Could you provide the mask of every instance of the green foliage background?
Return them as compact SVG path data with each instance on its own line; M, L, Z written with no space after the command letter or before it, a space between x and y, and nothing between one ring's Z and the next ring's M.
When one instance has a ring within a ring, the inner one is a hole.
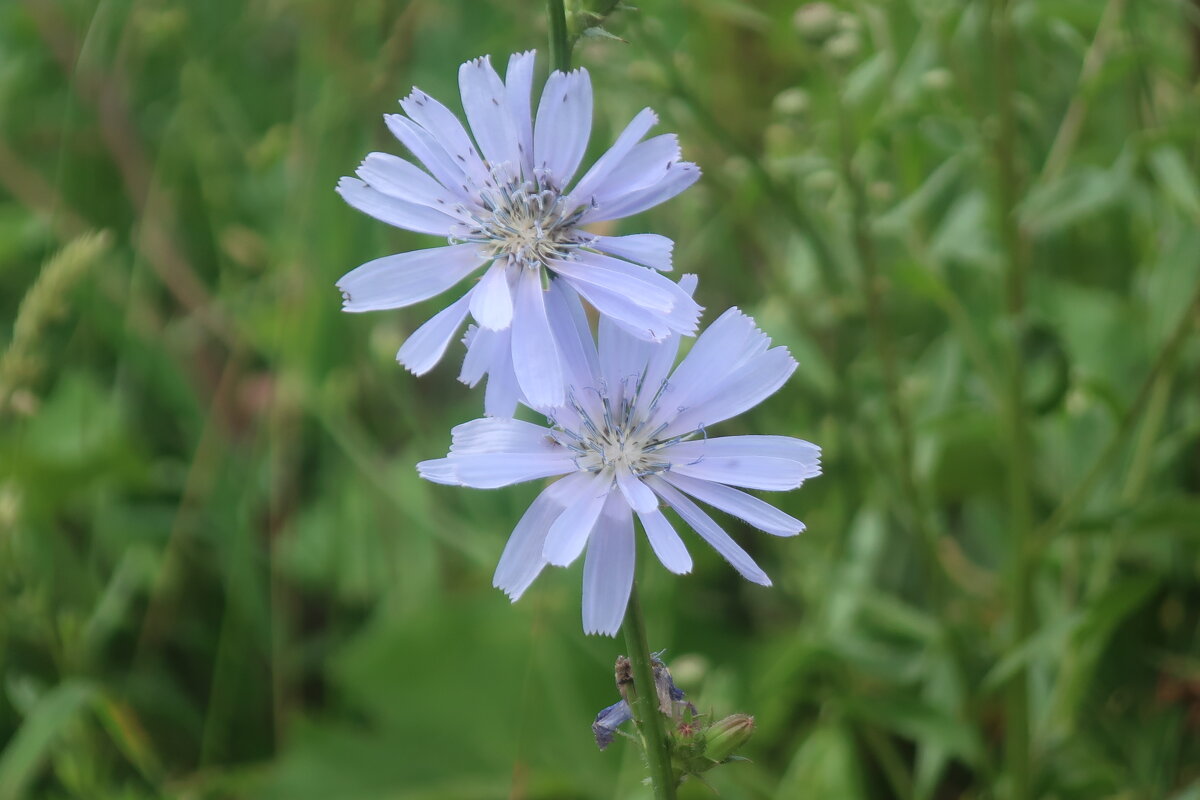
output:
M1198 8L1188 0L845 0L826 31L811 9L798 32L790 1L648 0L604 23L622 41L589 37L574 52L596 83L595 155L643 105L653 106L706 175L694 190L618 228L673 236L678 270L698 273L706 320L736 303L802 362L795 378L762 408L721 430L799 435L824 446L825 475L777 502L810 525L800 538L778 541L724 520L777 582L770 591L747 584L694 538L695 574L675 579L646 557L640 571L651 636L702 711L755 713L759 727L745 763L715 771L723 798L1200 798L1200 316L1200 105L1197 93ZM646 798L637 752L625 741L600 754L588 730L594 713L615 699L610 670L621 643L580 633L578 568L549 571L515 607L489 584L498 553L535 486L481 493L421 483L412 464L444 453L452 425L477 416L482 398L457 384L453 362L417 382L391 360L403 337L438 306L348 317L333 281L366 259L431 243L352 212L332 190L370 149L402 153L380 120L413 85L456 104L456 65L472 56L546 47L543 4L492 0L10 0L0 4L0 338L0 677L0 798Z

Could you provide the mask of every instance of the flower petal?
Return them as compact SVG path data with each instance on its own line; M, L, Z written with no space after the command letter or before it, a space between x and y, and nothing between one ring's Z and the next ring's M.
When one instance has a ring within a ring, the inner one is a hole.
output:
M640 212L660 204L684 191L698 180L701 174L700 170L696 165L689 162L675 162L667 171L666 176L656 183L627 195L609 204L601 204L584 213L580 220L581 224L620 219Z
M593 306L600 315L611 319L635 337L649 341L661 341L672 335L670 327L662 315L638 305L627 296L600 286L567 279L573 289Z
M489 454L544 453L563 454L563 449L551 438L551 429L532 423L514 419L492 418L479 418L457 425L452 430L451 456L459 456Z
M714 381L702 392L693 393L692 401L685 410L679 413L664 432L663 436L671 436L704 426L708 426L737 415L757 405L781 388L796 368L796 363L785 347L777 347L752 359L738 368L728 373L720 380Z
M549 530L542 555L550 563L557 566L569 566L581 553L610 493L611 478L603 474L593 476L589 475L587 481L575 484L570 489L569 495L564 497L565 512L558 517Z
M654 112L649 108L645 108L635 116L618 137L614 145L600 157L572 190L571 195L581 204L591 203L596 188L620 163L658 120Z
M672 306L666 317L670 329L684 335L693 335L697 330L700 313L703 309L693 299L692 292L685 289L682 283L676 283L652 270L619 260L604 257L606 267L659 288L668 293L672 299Z
M542 555L545 539L550 526L564 509L561 499L574 476L569 476L553 483L538 495L515 527L506 544L493 577L493 586L504 591L514 603L532 583L547 563Z
M639 512L638 516L651 546L656 555L665 568L676 574L687 574L693 569L693 562L683 542L665 516L658 509L648 512Z
M383 193L354 178L344 177L339 180L336 190L350 206L374 218L393 226L420 233L448 236L456 220L430 207L408 202Z
M594 202L601 205L615 202L658 183L666 178L673 164L680 161L681 153L677 137L673 134L663 134L637 144L593 191L592 195Z
M526 177L533 176L533 155L534 151L531 104L531 93L536 52L531 50L524 53L514 54L510 57L506 73L506 94L508 110L515 127L518 151L521 155L521 163Z
M672 459L671 472L702 480L749 488L772 491L783 491L797 488L804 482L806 475L802 466L793 460L755 456L726 457L720 456L705 456L693 461L675 460L686 458L673 447L666 451Z
M494 169L502 164L509 164L511 176L521 175L521 152L517 148L517 133L512 121L503 82L493 69L491 56L484 55L469 61L458 68L458 87L462 95L462 106L479 148Z
M433 137L476 187L482 187L490 183L490 175L461 122L447 107L415 86L410 95L401 101L401 105L407 115Z
M674 244L671 239L655 234L633 234L622 236L596 236L590 246L611 255L662 271L672 271L672 253Z
M598 326L598 350L601 374L605 378L603 382L613 408L621 408L626 399L637 393L650 356L657 347L665 346L665 342L649 342L636 337L609 318L601 316Z
M469 325L463 340L467 350L458 380L470 387L474 387L496 361L497 353L501 347L501 339L507 346L509 330L495 331L479 328L474 325Z
M511 323L513 315L513 306L507 271L507 259L500 258L496 260L484 274L472 293L470 304L471 314L482 328L496 330L507 328Z
M654 476L648 476L647 481L648 485L679 513L680 517L702 537L746 579L764 586L771 586L771 581L746 552L707 514L672 486L664 481Z
M601 254L580 252L576 259L551 261L546 265L550 270L571 280L574 286L582 283L592 285L627 296L635 305L665 314L674 307L675 298L670 286L674 286L672 281L647 268L635 266Z
M658 508L658 499L651 490L644 485L640 479L627 469L617 469L615 475L618 488L630 507L639 513L652 511Z
M440 294L462 280L484 262L475 244L464 244L407 252L372 260L344 275L337 283L344 296L343 311L360 312L404 307Z
M534 131L534 170L547 170L554 186L562 191L569 184L585 152L592 124L592 89L588 72L581 68L566 74L556 71L550 75L540 100Z
M615 636L620 628L629 598L634 576L636 551L631 511L616 494L611 494L604 508L599 521L589 539L584 568L582 609L584 633Z
M421 326L406 340L397 353L397 360L415 375L423 375L434 367L442 358L448 346L462 326L469 309L471 291L456 302L439 312Z
M662 475L662 479L699 500L734 516L767 533L779 536L793 536L805 530L804 523L760 499L744 492L721 484L693 478L671 471Z
M663 452L671 460L673 473L688 475L697 479L772 491L797 488L804 481L821 474L821 449L808 441L786 437L763 437L758 434L744 437L721 437L691 440L673 445Z
M500 352L499 361L489 370L485 394L485 415L499 417L511 417L515 412L517 404L521 398L521 392L514 373L511 355L510 337L511 328L504 331L504 347Z
M508 106L505 87L491 64L489 56L483 56L462 64L459 70L459 82L462 101L471 130L485 158L495 167L505 163L510 164L514 175L519 174L521 164L516 132Z
M486 373L488 377L485 395L485 414L489 416L512 417L520 395L512 365L511 327L498 331L480 328L471 325L464 339L467 350L459 380L473 388Z
M589 397L594 399L595 393L583 390L599 386L599 372L597 352L584 310L577 294L565 280L552 280L546 296L546 306L548 318L566 375L567 384L574 387L577 401L587 404Z
M644 414L649 414L651 405L660 399L660 389L675 363L680 341L680 336L672 336L649 347L649 355L642 380L643 387L637 398L637 409ZM684 273L679 282L679 288L691 298L697 286L696 275Z
M388 114L383 117L389 129L422 164L427 168L437 181L456 196L458 200L468 206L479 207L477 190L473 190L468 186L463 164L456 162L453 158L430 133L413 121L402 115L396 114Z
M674 415L678 409L691 406L708 395L708 388L713 382L713 364L720 364L724 371L735 371L753 357L766 351L770 344L771 339L757 329L753 319L734 308L729 308L700 334L687 355L670 376L664 397L667 401L659 406L657 421L665 421L668 415Z
M548 409L564 404L563 374L558 352L547 317L544 296L538 271L524 270L518 280L512 330L512 360L518 384L530 405L536 409Z
M688 459L712 456L735 457L764 457L791 460L799 463L808 477L814 477L820 474L820 448L816 445L798 438L775 435L740 435L738 436L715 437L678 443L672 447L672 453L686 454Z
M490 453L455 456L417 463L419 475L435 482L451 482L463 486L482 489L497 488L527 481L567 474L577 469L572 459L557 453ZM447 474L453 474L452 482L444 479Z
M446 485L461 485L458 479L455 463L446 458L418 462L417 469L421 477L434 483Z
M404 159L389 154L376 152L369 154L355 173L372 188L386 195L410 203L427 207L462 221L470 219L463 208L460 198L424 171Z

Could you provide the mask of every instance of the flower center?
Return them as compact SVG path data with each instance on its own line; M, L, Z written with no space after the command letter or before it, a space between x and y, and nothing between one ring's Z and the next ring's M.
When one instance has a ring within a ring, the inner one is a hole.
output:
M507 177L507 170L492 169L492 181L478 196L484 209L470 212L471 222L464 225L465 230L452 237L458 241L478 243L488 250L493 258L506 257L512 265L530 269L541 268L547 260L568 258L571 250L585 244L591 238L581 233L575 227L586 209L559 192L548 175L539 175L531 180Z
M579 419L569 425L553 419L558 441L574 453L577 466L583 471L592 472L626 470L639 477L667 471L672 467L665 448L701 433L700 429L660 439L660 435L668 426L668 421L651 426L658 399L667 385L665 381L658 387L653 400L647 408L642 409L637 401L641 382L635 386L627 387L621 400L617 403L605 386L597 391L600 401L600 409L585 407L572 392L568 397L568 403Z

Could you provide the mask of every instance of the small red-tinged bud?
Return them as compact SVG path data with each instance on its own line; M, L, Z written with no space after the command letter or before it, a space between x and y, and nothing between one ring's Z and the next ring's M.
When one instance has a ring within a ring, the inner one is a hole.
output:
M755 717L744 714L735 714L726 717L713 724L706 732L704 756L712 761L720 763L734 755L753 735L755 728Z

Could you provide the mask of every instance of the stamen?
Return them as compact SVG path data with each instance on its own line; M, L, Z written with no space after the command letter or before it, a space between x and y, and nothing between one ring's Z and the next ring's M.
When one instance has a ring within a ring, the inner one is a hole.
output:
M506 257L511 265L527 269L540 269L550 260L571 258L574 250L587 245L595 237L577 232L575 227L587 209L562 195L545 169L536 170L531 180L511 176L517 171L508 163L492 166L486 188L477 195L483 211L467 211L462 215L468 218L450 237L451 243L476 243L484 246L491 258Z
M645 382L644 374L630 375L621 380L622 396L619 405L603 382L583 390L595 392L600 402L599 408L585 409L573 390L568 392L567 402L577 415L577 421L552 420L561 437L557 440L573 454L573 461L579 470L594 473L605 472L615 480L617 470L627 470L634 476L640 478L669 471L672 466L665 451L671 446L698 436L708 436L703 426L665 438L659 438L670 425L670 421L658 422L654 420L653 407L645 408L638 401ZM656 397L661 394L666 382L656 388Z

